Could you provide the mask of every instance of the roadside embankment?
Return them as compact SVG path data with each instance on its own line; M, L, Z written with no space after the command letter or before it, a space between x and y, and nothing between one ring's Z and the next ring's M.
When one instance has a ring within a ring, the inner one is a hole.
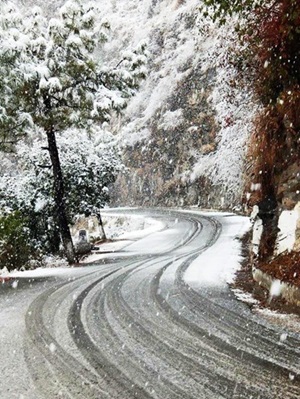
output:
M291 304L295 305L300 306L300 288L292 284L282 281L263 271L257 268L253 267L252 272L254 281L255 281L261 286L269 291L270 300L276 297L281 297Z

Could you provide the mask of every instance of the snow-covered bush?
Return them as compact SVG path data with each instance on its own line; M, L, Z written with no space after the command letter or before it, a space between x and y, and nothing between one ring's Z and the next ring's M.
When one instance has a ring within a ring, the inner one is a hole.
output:
M27 219L22 216L21 212L16 211L0 217L0 269L5 268L11 270L30 267L30 259L38 257L38 251L31 237L30 232L27 226Z
M61 163L67 195L66 205L70 224L78 213L87 215L95 213L109 201L109 185L113 183L118 173L123 169L113 137L109 132L97 131L92 135L74 130L70 130L58 137L58 146L60 153ZM53 189L54 181L50 165L49 154L44 148L46 144L42 141L36 139L30 145L23 143L18 144L16 157L17 169L14 175L5 174L0 177L0 205L3 213L3 209L19 210L26 219L26 225L29 229L30 235L39 245L43 252L54 253L58 251L60 240L56 210L53 198Z

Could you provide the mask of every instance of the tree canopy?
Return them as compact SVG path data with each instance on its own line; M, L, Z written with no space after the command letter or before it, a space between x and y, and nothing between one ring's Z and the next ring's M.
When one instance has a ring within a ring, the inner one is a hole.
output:
M57 132L73 126L86 128L95 122L109 121L111 110L122 110L126 105L126 100L134 94L140 79L145 73L144 65L146 61L144 43L133 51L128 51L122 55L118 65L104 65L100 55L96 56L95 50L108 40L109 24L107 20L98 18L100 14L93 2L83 4L75 0L67 2L59 11L58 17L47 20L37 6L25 18L12 4L2 5L0 20L0 96L1 100L0 117L0 131L2 135L2 145L10 145L31 126L37 126L46 130L52 125Z
M259 7L265 3L264 0L203 0L204 6L202 9L205 16L211 15L214 21L218 20L221 24L225 23L226 19L236 13L246 17L249 13Z

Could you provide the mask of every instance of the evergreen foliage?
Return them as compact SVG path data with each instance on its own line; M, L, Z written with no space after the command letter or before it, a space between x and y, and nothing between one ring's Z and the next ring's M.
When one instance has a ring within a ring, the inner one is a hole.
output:
M33 241L30 236L30 232L27 226L27 221L20 212L16 211L14 212L0 217L0 269L5 267L8 270L12 270L22 268L30 267L30 260L38 255Z
M68 220L70 224L78 214L87 216L91 214L97 214L101 208L109 202L109 187L114 181L117 175L123 168L113 136L108 132L103 132L96 130L92 136L85 133L70 130L58 137L58 148L60 152L61 163L67 195L66 205ZM13 213L17 211L22 215L31 238L42 253L51 254L58 252L60 243L58 225L55 215L55 205L53 197L53 177L50 166L49 153L40 149L46 144L36 139L31 144L21 143L17 146L18 157L15 174L3 174L0 178L0 208Z
M2 5L0 20L0 96L1 100L0 119L0 131L2 135L2 147L10 146L20 135L24 135L29 126L37 126L47 131L52 126L57 133L71 127L86 128L96 122L108 121L112 110L121 111L126 105L126 100L132 96L145 72L144 65L146 61L144 43L136 50L125 53L117 66L104 66L100 56L96 57L95 51L108 40L109 24L107 20L98 18L99 12L94 3L81 4L78 0L69 1L60 9L59 17L48 20L44 18L40 9L36 7L24 18L13 5Z
M210 15L214 21L218 20L220 24L224 24L228 18L234 15L234 14L238 14L243 17L249 16L249 13L263 5L265 3L264 0L203 0L204 7L202 7L202 11L205 17Z

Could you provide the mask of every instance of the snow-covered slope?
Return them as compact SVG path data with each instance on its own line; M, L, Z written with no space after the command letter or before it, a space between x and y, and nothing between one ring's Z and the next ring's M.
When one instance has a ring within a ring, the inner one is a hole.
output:
M220 28L210 22L201 18L198 7L202 3L198 0L182 1L135 1L125 2L116 0L116 13L111 19L115 25L114 46L118 47L121 38L135 42L145 38L149 44L150 59L148 77L136 97L132 99L123 119L115 128L121 135L124 148L124 158L129 169L128 176L120 176L117 191L117 197L120 203L134 204L138 203L154 205L193 204L232 207L240 201L242 185L243 162L248 134L251 128L251 119L256 108L247 90L242 91L234 88L232 84L236 78L234 69L226 62L227 49L235 44L236 39L230 25Z
M142 40L147 40L149 53L148 76L137 95L132 99L123 117L114 117L111 122L110 130L118 134L123 147L125 164L128 168L128 173L119 177L115 191L115 202L121 204L179 205L196 204L204 206L232 207L239 203L241 194L243 165L247 136L251 127L251 120L255 107L248 92L235 89L232 84L236 78L235 73L226 60L226 54L229 47L235 44L236 39L229 25L220 28L208 21L202 19L199 10L200 0L107 0L101 4L102 11L111 24L111 40L105 45L105 51L102 55L110 65L116 65L120 60L122 51L129 46L135 46ZM58 0L45 5L43 1L21 0L27 10L32 4L40 5L52 15L63 1Z

